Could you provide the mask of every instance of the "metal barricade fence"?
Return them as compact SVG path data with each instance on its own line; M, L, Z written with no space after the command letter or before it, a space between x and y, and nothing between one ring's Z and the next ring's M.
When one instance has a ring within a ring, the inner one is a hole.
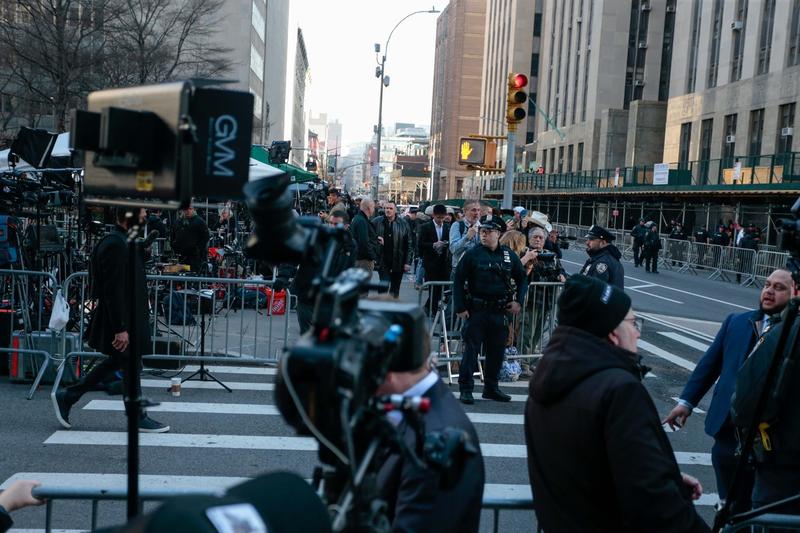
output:
M775 270L781 268L786 268L786 263L789 258L789 254L785 252L769 251L763 251L759 250L756 256L754 275L757 278L764 279L770 275Z
M676 239L662 238L662 247L661 264L669 269L676 267L680 270L690 264L691 242L687 240L680 240Z

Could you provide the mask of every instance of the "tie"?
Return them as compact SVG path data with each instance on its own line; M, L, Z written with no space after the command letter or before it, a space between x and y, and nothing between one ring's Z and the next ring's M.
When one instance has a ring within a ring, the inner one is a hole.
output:
M765 322L762 331L762 335L766 334L774 325L778 324L781 320L781 316L778 314L770 316Z

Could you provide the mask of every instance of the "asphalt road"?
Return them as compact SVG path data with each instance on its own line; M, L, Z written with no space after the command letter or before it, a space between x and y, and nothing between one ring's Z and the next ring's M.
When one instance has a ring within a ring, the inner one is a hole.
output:
M295 432L277 414L272 395L273 369L213 368L221 379L236 389L229 394L214 384L194 382L185 386L179 399L166 393L167 380L157 376L144 376L145 394L160 403L151 416L172 426L170 434L142 436L142 486L195 487L223 487L266 471L289 470L309 478L317 461L315 444L305 439L295 439ZM0 482L20 477L36 478L51 486L124 486L125 460L125 421L120 398L100 393L88 393L73 409L73 430L62 430L55 420L48 387L40 389L31 401L24 400L28 385L10 384L0 379L0 423L5 451L0 458ZM694 366L711 340L719 323L729 313L749 308L757 302L758 290L666 271L659 275L648 274L627 264L626 284L637 312L646 317L640 350L652 373L644 380L662 417L669 412ZM529 492L522 419L527 383L518 382L504 386L516 399L507 405L481 400L466 409L476 424L486 462L487 491L497 494L525 494ZM710 460L711 440L702 430L710 393L682 431L667 433L683 470L699 478L706 493L696 506L703 517L710 522L717 492ZM79 531L89 527L90 505L85 502L58 502L54 506L54 527ZM532 512L502 512L500 531L532 531L536 520ZM23 529L44 528L44 509L32 508L15 513L16 526ZM100 506L99 525L119 524L125 516L122 503L105 503ZM569 249L564 259L582 264L584 259L579 251ZM416 294L406 281L402 299L416 301ZM483 513L482 531L491 531L491 513ZM566 261L566 268L573 273L580 267ZM290 336L297 335L293 315Z

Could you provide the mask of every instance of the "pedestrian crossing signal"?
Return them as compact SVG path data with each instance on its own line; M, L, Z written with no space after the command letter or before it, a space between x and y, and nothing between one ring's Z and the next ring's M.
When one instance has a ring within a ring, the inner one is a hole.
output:
M486 149L487 139L478 138L462 137L459 142L459 158L458 162L460 165L479 166L483 166L485 163Z

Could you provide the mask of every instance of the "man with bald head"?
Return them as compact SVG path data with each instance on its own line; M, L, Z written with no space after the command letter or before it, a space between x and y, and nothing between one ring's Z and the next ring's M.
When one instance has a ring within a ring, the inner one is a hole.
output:
M711 453L720 500L725 500L728 495L728 489L736 467L737 458L735 454L737 447L735 432L730 416L731 399L734 391L737 373L761 336L778 321L792 294L792 281L790 271L778 268L767 278L760 295L759 309L729 315L723 323L712 344L701 359L689 379L675 407L663 421L674 429L683 427L700 401L716 382L716 386L705 421L705 432L715 440ZM752 487L752 471L748 473L747 486ZM749 502L742 502L741 511L749 508ZM749 493L747 489L741 494Z
M375 203L373 199L367 196L361 199L358 213L352 218L350 229L353 238L356 243L356 257L355 266L370 272L372 272L378 259L378 254L379 244L375 227L370 222L375 210Z

